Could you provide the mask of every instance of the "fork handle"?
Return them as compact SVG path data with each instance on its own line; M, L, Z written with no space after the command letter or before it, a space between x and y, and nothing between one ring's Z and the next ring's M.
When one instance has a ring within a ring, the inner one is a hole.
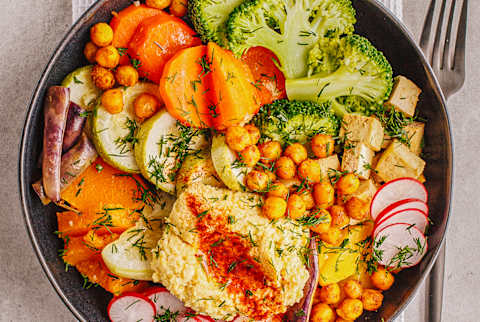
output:
M441 322L443 302L444 277L445 261L445 246L446 242L444 241L443 245L442 245L435 263L430 273L428 284L428 293L426 307L426 316L425 321L430 322Z

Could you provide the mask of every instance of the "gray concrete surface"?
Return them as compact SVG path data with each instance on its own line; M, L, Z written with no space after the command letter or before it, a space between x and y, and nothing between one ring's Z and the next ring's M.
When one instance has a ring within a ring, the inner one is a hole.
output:
M3 140L0 156L0 201L2 212L0 218L0 321L75 321L72 316L50 286L34 254L25 230L19 203L17 181L17 156L24 116L33 90L44 67L58 42L71 23L71 9L69 0L1 0L0 29L2 33L0 44L0 136ZM477 169L480 152L480 109L475 95L480 92L479 74L480 62L477 58L480 54L480 21L473 18L480 16L480 7L476 0L471 2L467 58L468 72L465 88L449 101L449 110L454 133L456 158L454 203L447 245L446 290L444 305L444 321L474 322L480 320L480 278L475 266L480 265L480 258L477 254L480 247L480 218L478 214L480 173ZM417 39L427 6L428 0L405 0L405 21ZM423 298L420 293L406 314L406 321L418 321L418 312L423 309Z

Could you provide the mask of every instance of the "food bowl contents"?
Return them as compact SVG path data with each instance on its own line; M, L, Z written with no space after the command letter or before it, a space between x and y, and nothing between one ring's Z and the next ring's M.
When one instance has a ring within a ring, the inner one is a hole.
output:
M367 38L355 34L355 13L350 0L269 1L148 0L137 2L112 15L112 21L94 24L82 52L89 64L72 71L59 86L53 86L46 92L44 137L41 161L42 177L31 184L44 205L52 201L64 209L57 212L57 235L65 242L60 254L68 269L73 266L84 278L83 288L99 286L114 296L107 309L111 321L354 321L367 311L378 311L397 274L421 262L427 248L429 218L424 173L427 164L422 160L425 126L417 110L421 89L405 76L394 76L387 58Z

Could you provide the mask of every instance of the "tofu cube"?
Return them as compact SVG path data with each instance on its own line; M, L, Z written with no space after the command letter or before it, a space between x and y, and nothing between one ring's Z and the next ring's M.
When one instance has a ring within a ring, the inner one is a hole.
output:
M343 119L339 135L347 141L350 142L362 142L365 144L371 149L378 152L381 148L384 135L384 130L380 122L377 118L360 115L350 114L346 114Z
M360 185L356 192L352 195L364 201L369 202L373 197L378 189L377 185L373 179L370 179L366 180L360 180Z
M381 149L385 149L391 144L393 140L389 135L385 133L383 139Z
M353 143L353 146L347 149L345 149L342 161L341 170L357 174L361 179L367 179L370 177L372 160L374 156L374 151L370 149L367 145L361 142L356 142L358 143Z
M321 175L322 179L328 179L329 175L332 170L339 170L340 168L340 163L337 155L335 154L333 155L325 158L317 159L316 160L319 165L320 165L321 171Z
M387 182L398 178L405 177L418 178L423 172L425 165L425 161L410 151L408 147L397 140L394 140L390 146L383 152L375 168L376 174L382 181Z
M410 151L414 153L415 155L419 155L422 151L423 144L423 140L425 124L420 122L412 122L411 124L407 125L404 129L408 138Z
M414 116L416 107L421 90L417 85L410 80L403 76L398 76L393 80L395 81L391 95L389 99L386 103L387 106L391 106L396 110L401 112L410 117Z

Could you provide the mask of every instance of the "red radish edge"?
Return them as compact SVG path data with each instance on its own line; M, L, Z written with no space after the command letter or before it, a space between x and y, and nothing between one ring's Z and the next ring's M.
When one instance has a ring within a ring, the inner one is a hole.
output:
M399 181L406 181L408 180L413 182L419 185L424 190L425 194L425 200L421 200L427 203L428 199L428 193L425 187L421 182L416 179L407 177L403 178L398 178L390 181L386 183L378 189L372 199L372 201L370 205L370 211L371 215L374 220L383 210L383 209L379 210L378 213L374 213L373 209L374 203L375 205L375 200L378 196L384 189L390 185Z
M166 288L157 286L148 289L142 293L149 298L149 300L153 302L156 308L157 313L162 314L169 308L172 312L180 312L178 313L183 314L188 310L181 301L167 290ZM160 301L157 302L156 294L160 294L163 293L167 293L165 295L170 297L172 302L170 303L174 306L173 308L167 307Z
M399 211L386 215L388 216L383 216L379 221L375 223L374 229L373 236L375 236L383 229L382 225L385 227L395 223L392 223L387 225L383 224L388 220L395 216L399 216L399 221L397 222L396 223L404 223L410 225L414 225L414 227L418 229L423 233L425 233L425 230L428 224L428 216L422 211L416 208L412 208L408 209L403 209ZM423 216L426 224L424 230L422 231L417 225L412 222L408 222L404 221L405 219L406 218L401 218L400 214L405 212L414 212L418 214L418 216Z
M395 202L388 206L378 214L376 218L373 218L375 222L379 222L381 221L383 216L394 210L396 209L394 208L400 207L408 203L420 203L424 205L426 210L414 207L404 208L407 209L417 209L421 211L427 215L428 216L429 209L427 204L423 201L420 199L413 198L409 198L407 199L400 200L396 202Z
M152 309L152 320L150 321L153 321L156 314L156 307L154 303L146 296L145 295L134 292L126 292L119 296L117 296L113 297L111 301L109 303L107 309L108 315L110 320L115 322L111 315L112 310L112 306L117 302L123 298L128 297L135 297L139 299L144 301L150 305ZM124 311L126 310L125 308Z
M417 231L420 237L422 237L424 242L424 248L422 254L420 254L419 259L415 262L410 264L410 265L403 266L400 268L409 268L414 266L421 262L421 261L427 252L428 250L428 243L427 239L423 233L418 229L415 227L410 228L413 229ZM403 223L395 223L397 224L392 224L385 227L380 231L379 231L377 235L390 228L394 226L402 225L406 226L410 226L409 224ZM388 263L383 263L380 261L378 262L382 265L387 266ZM376 241L376 240L376 236L374 239L374 246ZM405 228L405 231L407 231L407 228Z

